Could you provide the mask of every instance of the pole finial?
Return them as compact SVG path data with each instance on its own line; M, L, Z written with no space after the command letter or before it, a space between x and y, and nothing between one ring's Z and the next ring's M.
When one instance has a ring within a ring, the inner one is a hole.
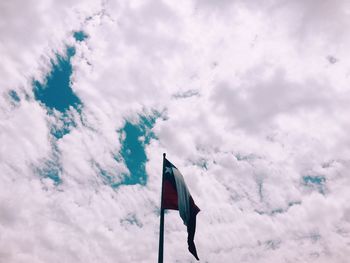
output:
M166 157L166 153L163 153L163 157L165 158Z

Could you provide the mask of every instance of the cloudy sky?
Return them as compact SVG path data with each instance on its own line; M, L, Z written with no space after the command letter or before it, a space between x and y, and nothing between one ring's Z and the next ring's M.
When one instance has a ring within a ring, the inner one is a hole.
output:
M158 250L160 192L163 151L182 173L194 199L201 210L197 217L196 245L201 262L322 262L346 263L350 255L350 137L349 133L350 83L350 3L346 0L215 0L154 1L150 0L68 0L58 1L36 0L0 1L0 262L85 262L156 262ZM165 214L165 262L195 262L186 245L187 232L176 210Z

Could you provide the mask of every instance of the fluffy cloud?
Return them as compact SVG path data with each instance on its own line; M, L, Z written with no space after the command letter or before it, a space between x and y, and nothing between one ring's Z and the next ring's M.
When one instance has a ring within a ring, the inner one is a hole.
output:
M0 262L154 262L157 257L161 159L164 151L184 175L196 202L200 208L196 238L198 253L203 262L229 262L233 260L251 262L346 262L349 255L350 207L347 201L349 157L349 121L346 113L349 109L347 46L350 41L347 33L349 4L345 1L233 1L148 1L61 1L56 3L43 1L20 3L16 1L1 4L0 31L2 35L0 50L4 66L0 71L1 102L0 107L1 168L0 185ZM75 52L70 61L73 70L69 89L82 101L79 109L71 107L65 112L54 111L42 102L37 101L33 89L33 79L44 83L59 54L64 58L67 46L73 47ZM126 122L136 126L143 121L153 118L154 122L144 127L144 135L135 142L143 146L147 157L145 165L148 181L144 184L127 184L124 177L131 176L121 150L126 136L123 128ZM194 262L186 247L186 230L176 212L171 211L165 215L165 261L170 262ZM66 119L71 123L68 130L58 138L52 131L53 127L61 127ZM83 40L75 40L72 33L81 30L87 37ZM42 172L55 168L56 178Z

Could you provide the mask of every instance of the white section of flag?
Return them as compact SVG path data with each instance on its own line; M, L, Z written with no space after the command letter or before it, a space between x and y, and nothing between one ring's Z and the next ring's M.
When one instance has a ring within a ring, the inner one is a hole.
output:
M175 180L177 190L178 198L178 207L180 215L180 216L187 227L190 217L190 194L188 189L185 183L184 178L180 172L179 171L179 170L174 167L172 167L172 169Z

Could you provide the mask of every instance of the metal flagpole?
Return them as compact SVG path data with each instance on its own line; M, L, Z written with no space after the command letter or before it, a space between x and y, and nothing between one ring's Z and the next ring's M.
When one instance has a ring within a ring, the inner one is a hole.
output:
M159 241L159 248L158 259L158 263L163 263L163 254L164 236L164 218L163 199L163 191L164 191L163 187L164 179L165 165L165 161L166 153L163 153L163 161L162 178L161 197L160 217L160 222Z

